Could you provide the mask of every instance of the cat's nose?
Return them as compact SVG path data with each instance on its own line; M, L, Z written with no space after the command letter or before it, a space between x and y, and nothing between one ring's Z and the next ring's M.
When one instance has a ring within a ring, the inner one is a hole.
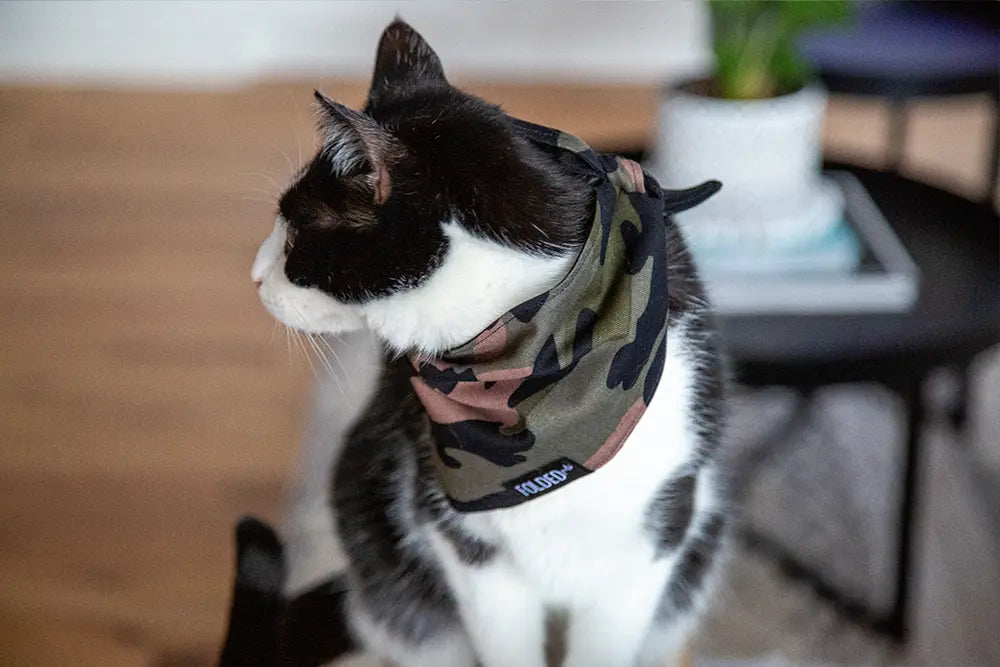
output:
M253 282L255 286L255 287L259 289L261 286L263 281L261 280L256 280L256 278Z

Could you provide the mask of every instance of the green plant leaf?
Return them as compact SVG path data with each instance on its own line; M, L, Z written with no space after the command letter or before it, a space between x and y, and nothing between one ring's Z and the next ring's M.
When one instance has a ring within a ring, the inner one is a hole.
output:
M794 43L803 30L821 24L845 20L851 13L852 3L848 0L709 0L713 32L713 50L715 58L714 87L717 94L727 98L746 99L762 98L793 91L806 83L812 75L809 68L797 53Z
M847 19L851 12L852 4L845 0L782 0L780 3L787 22L787 28L789 32L797 32L812 26L839 22Z

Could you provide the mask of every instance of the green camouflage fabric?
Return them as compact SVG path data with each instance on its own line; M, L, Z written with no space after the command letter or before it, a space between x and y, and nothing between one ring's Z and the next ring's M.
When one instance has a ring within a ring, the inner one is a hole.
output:
M533 141L571 153L595 183L596 210L590 233L572 269L557 286L513 308L472 340L436 358L414 357L412 384L429 417L434 444L432 458L446 494L457 511L470 512L513 506L556 490L605 465L620 450L652 398L662 374L667 347L667 246L664 216L671 210L659 185L632 160L597 153L572 135L516 120L515 125ZM719 188L712 183L681 193L685 205L695 205Z

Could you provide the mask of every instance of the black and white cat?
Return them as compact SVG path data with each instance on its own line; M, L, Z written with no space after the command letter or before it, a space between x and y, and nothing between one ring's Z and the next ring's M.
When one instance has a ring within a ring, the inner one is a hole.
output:
M346 618L361 647L402 667L502 667L666 665L690 634L718 571L728 511L717 455L722 385L705 299L675 223L665 218L668 239L669 337L660 386L623 447L605 466L565 487L513 507L463 514L451 508L427 460L431 445L426 414L400 364L380 363L405 354L437 355L472 338L514 306L555 286L573 266L594 217L594 192L553 156L519 137L504 112L449 85L434 50L406 24L397 20L382 33L369 98L360 113L318 95L323 147L282 196L275 228L258 252L251 272L264 305L281 323L309 333L349 336L337 352L351 367L346 393L332 387L320 394L339 440L318 447L333 467L332 499L337 541L348 557ZM313 487L329 483L324 463L306 471ZM317 571L299 572L292 554L292 587L307 584ZM371 331L387 352L371 344Z

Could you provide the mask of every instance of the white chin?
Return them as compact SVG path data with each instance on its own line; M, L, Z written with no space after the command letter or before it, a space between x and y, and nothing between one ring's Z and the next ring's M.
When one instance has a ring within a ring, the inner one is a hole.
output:
M270 314L284 324L294 329L313 334L336 334L359 330L365 327L365 322L360 314L350 307L323 309L323 312L316 312L312 309L292 308L282 304L270 304L265 302L265 306Z
M266 309L275 319L291 328L312 334L337 334L365 328L365 321L358 306L340 303L315 290L308 290L296 287L284 280L265 280L259 292L260 300Z

